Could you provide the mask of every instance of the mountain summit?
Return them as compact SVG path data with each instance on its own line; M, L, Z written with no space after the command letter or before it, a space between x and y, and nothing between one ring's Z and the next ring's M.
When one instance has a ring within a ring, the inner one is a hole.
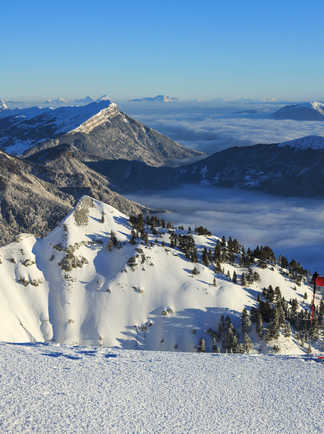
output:
M324 121L324 104L319 102L310 102L292 105L288 105L281 108L274 113L273 113L272 117L276 119L288 119L304 121Z
M10 154L23 155L30 155L41 150L63 144L73 145L89 156L90 159L117 159L138 160L154 166L172 164L176 161L190 159L201 156L201 152L187 149L165 136L120 112L117 105L105 96L87 105L79 106L67 106L56 108L47 108L32 107L24 109L6 110L0 113L0 148Z

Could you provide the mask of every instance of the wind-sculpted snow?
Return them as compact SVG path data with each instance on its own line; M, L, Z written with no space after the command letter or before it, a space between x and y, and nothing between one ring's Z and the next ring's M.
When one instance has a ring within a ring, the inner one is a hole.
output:
M45 238L37 239L30 235L21 235L17 241L0 249L0 268L1 272L0 295L0 313L1 317L0 340L14 342L40 342L52 340L65 344L116 346L131 349L197 351L201 337L206 340L206 351L212 351L211 329L217 329L221 317L229 316L235 327L240 327L241 313L244 308L252 309L265 286L279 286L286 301L295 297L304 309L308 308L313 289L303 280L298 288L278 267L256 268L260 281L245 286L231 281L227 274L242 273L242 269L236 264L223 263L224 273L215 273L214 267L191 262L182 251L171 246L168 228L149 233L147 242L132 242L132 229L128 217L110 206L85 196L60 225ZM279 336L280 352L286 354L305 353L306 348L301 346L294 337ZM214 249L218 238L212 235L192 235L200 255L204 247ZM252 332L252 337L255 341L256 351L265 352L272 351L272 345L256 340ZM320 342L313 342L314 351L321 352ZM303 298L306 292L308 302ZM193 273L194 266L199 272ZM320 302L320 294L316 302Z
M71 433L90 432L129 433L138 432L185 433L318 433L323 432L323 367L312 357L255 356L237 355L193 354L134 351L76 346L72 347L43 344L0 344L1 387L0 392L0 432L32 432Z

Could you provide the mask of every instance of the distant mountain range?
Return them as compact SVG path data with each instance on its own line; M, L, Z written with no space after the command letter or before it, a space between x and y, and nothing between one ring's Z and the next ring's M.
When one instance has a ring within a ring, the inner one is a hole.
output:
M0 149L12 154L21 155L25 152L29 155L34 152L61 144L72 144L84 152L96 158L119 159L137 159L156 166L175 163L179 160L186 160L201 156L201 152L187 149L165 136L120 112L116 104L103 97L96 101L82 106L65 106L54 109L33 107L23 109L3 110L0 114Z
M1 109L1 101L5 106L5 108L11 110L28 108L32 106L35 106L39 108L51 108L53 109L66 106L75 106L86 105L100 100L109 99L108 95L104 95L98 98L94 98L90 96L79 98L70 98L56 97L44 100L40 99L30 100L6 100L0 97L0 111Z
M132 192L142 189L158 189L173 188L181 184L201 184L258 190L274 194L310 197L324 197L324 137L310 136L279 144L262 144L251 146L230 148L202 159L203 154L185 148L119 111L117 105L104 98L84 106L62 107L55 109L34 107L15 110L3 109L10 116L0 116L0 179L0 232L1 244L10 241L20 232L30 232L38 235L46 233L69 211L77 199L85 194L110 204L126 214L139 212L142 208L116 193ZM21 153L21 159L12 155Z
M137 98L129 100L129 102L148 102L167 103L174 102L178 101L178 98L164 95L158 95L154 97L147 97Z
M324 121L324 104L319 102L309 102L305 103L284 106L271 115L275 119L287 119L303 121Z
M117 105L103 97L101 99L83 106L65 106L54 109L34 107L11 110L5 108L0 114L0 244L13 240L18 233L25 232L42 235L48 232L71 208L82 195L86 194L112 205L126 214L140 212L143 207L130 201L111 190L110 176L106 177L87 166L84 162L122 159L142 161L151 166L158 166L177 163L201 157L202 153L184 148L165 136L147 127L119 111ZM15 154L24 157L18 159Z

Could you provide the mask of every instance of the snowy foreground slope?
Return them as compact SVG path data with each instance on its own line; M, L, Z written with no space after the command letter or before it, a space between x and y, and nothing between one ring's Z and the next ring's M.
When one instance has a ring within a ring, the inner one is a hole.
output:
M186 432L207 433L322 433L324 424L323 405L323 366L311 358L303 357L234 355L137 351L98 348L56 346L52 344L0 344L0 367L1 377L0 400L0 432L48 432L53 433L72 432L107 432L112 433L149 432L182 433Z
M0 249L0 313L1 319L0 340L10 342L44 342L53 340L61 344L82 345L117 346L122 348L179 351L197 351L203 338L206 351L210 351L222 316L228 316L235 327L240 330L242 309L246 308L249 313L256 304L257 298L262 296L262 289L269 286L280 287L281 294L287 300L296 299L300 307L309 312L312 292L311 287L303 280L297 286L279 266L252 267L253 271L257 270L258 280L245 285L232 282L227 273L232 277L234 270L240 280L247 269L237 264L223 263L223 272L216 273L214 264L192 263L181 250L170 246L170 235L167 228L152 229L145 242L139 238L132 240L132 230L128 217L110 206L84 196L74 211L70 213L56 229L41 240L27 234L20 235L19 240ZM307 348L297 340L295 335L283 334L283 326L276 342L266 341L257 336L255 325L246 327L255 346L255 352L271 352L275 342L277 352L284 354L304 354ZM200 258L204 246L214 249L219 239L212 235L193 235ZM321 335L311 343L313 352L322 352ZM228 335L224 336L217 345L227 345ZM239 330L237 340L242 343L245 337ZM192 274L195 267L198 274Z

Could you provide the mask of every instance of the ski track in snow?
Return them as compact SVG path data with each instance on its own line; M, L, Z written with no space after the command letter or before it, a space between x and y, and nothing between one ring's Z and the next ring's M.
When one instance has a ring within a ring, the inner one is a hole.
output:
M198 354L167 352L131 351L105 348L60 346L52 344L9 344L1 343L0 348L1 382L0 395L0 432L108 432L112 433L131 432L186 432L267 433L323 433L323 366L315 360L299 357Z

